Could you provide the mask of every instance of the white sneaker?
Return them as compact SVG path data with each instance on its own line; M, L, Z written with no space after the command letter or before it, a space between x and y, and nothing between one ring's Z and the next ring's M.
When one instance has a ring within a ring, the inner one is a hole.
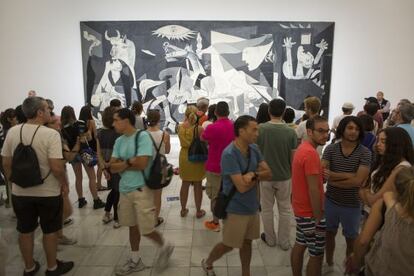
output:
M201 264L202 268L205 273L206 276L216 276L216 275L212 267L210 268L209 269L206 263L204 258L203 260L202 258Z
M107 224L113 220L113 218L112 214L108 214L108 215L105 214L102 219L103 223L106 224Z
M133 262L133 261L130 257L126 262L125 264L118 268L115 272L115 274L121 276L130 274L134 272L142 271L142 270L146 269L146 267L143 263L141 257L137 263Z
M120 228L121 226L118 221L114 221L113 228L116 229Z
M324 263L322 267L322 275L325 275L330 274L334 272L334 265L329 265L326 263Z
M156 264L156 269L157 271L161 271L165 269L167 266L172 253L174 249L174 246L169 243L166 243L160 250L158 258Z
M63 237L58 238L58 244L61 245L73 245L77 243L77 240L72 238L70 238L64 235L61 236Z

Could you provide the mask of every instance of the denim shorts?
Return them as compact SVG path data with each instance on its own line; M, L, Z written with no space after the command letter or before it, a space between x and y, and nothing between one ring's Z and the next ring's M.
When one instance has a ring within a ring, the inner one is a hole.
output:
M340 206L334 203L329 199L325 197L325 215L326 221L327 231L333 232L337 231L340 223L343 229L343 234L345 238L354 239L358 236L360 227L361 217L361 207L348 207Z

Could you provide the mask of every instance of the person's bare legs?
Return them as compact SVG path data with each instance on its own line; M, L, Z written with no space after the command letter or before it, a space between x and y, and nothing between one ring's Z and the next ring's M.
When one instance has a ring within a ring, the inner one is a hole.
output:
M84 165L84 168L87 173L89 181L89 188L92 196L94 200L98 199L97 189L96 182L96 174L94 168L95 167L91 167Z
M155 213L155 217L157 220L160 214L160 210L162 201L162 189L156 189L158 190L154 190L154 197Z
M96 175L97 175L96 182L97 186L96 184L98 190L102 188L102 176L103 172L101 168L98 166Z
M56 266L57 248L57 233L55 232L56 233L43 234L43 247L46 255L47 265L48 269L52 269Z
M181 208L181 212L184 212L186 209L188 199L189 189L191 182L183 181L182 182L182 183L180 191L180 198Z
M306 271L306 275L309 276L320 276L322 273L322 269L323 255L319 256L310 256L309 259Z
M214 262L219 259L224 255L232 250L233 248L226 246L221 242L215 245L215 246L210 253L205 263L208 267L212 267Z
M35 264L33 259L34 241L34 232L30 232L32 233L20 233L19 236L19 247L24 261L25 267L28 270L34 267Z
M304 253L306 249L306 246L295 243L294 247L292 248L291 255L291 259L292 275L295 276L301 276L302 274L303 261Z
M70 217L73 211L73 209L69 199L69 195L67 194L66 194L62 196L63 200L63 209L62 224L66 219ZM58 230L57 234L59 239L63 237L63 228L59 230Z
M154 242L160 247L162 247L164 244L165 243L163 238L159 232L154 230L154 231L148 234L144 235L144 236L148 238Z
M130 226L129 229L129 238L131 249L131 251L139 251L140 241L141 237L139 229L137 225L133 226Z
M346 251L346 257L349 257L353 251L353 250L355 239L346 238L346 242L347 246Z
M325 250L326 254L326 261L329 266L331 266L333 265L333 261L335 246L335 237L337 233L337 231L331 232L333 231L326 231L326 246Z
M252 254L252 241L250 240L245 239L243 243L243 244L242 248L239 249L240 261L241 259L242 276L250 276L250 266Z
M75 177L75 185L78 198L82 198L83 197L82 180L82 166L80 162L79 162L71 164L74 171Z
M202 199L203 197L202 182L193 182L194 190L194 196L195 204L197 212L200 212L201 210Z

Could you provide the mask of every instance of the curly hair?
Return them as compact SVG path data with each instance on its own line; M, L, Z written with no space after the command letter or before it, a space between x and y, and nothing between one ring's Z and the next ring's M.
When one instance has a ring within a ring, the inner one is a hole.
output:
M377 170L373 178L369 177L368 183L372 188L375 193L380 190L388 177L389 177L395 167L404 159L412 165L414 164L414 154L411 140L408 134L404 129L397 127L390 127L381 130L378 135L381 133L384 133L386 137L385 144L385 151L383 155L378 155L372 170L373 171Z

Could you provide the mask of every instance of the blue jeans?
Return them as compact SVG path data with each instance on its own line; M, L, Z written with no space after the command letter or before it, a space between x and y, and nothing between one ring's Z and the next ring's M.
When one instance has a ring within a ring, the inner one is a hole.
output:
M341 223L343 230L343 234L345 238L354 239L358 236L360 226L361 214L361 207L348 207L340 206L334 203L329 199L325 197L325 210L326 226L326 230L330 232L336 232Z

